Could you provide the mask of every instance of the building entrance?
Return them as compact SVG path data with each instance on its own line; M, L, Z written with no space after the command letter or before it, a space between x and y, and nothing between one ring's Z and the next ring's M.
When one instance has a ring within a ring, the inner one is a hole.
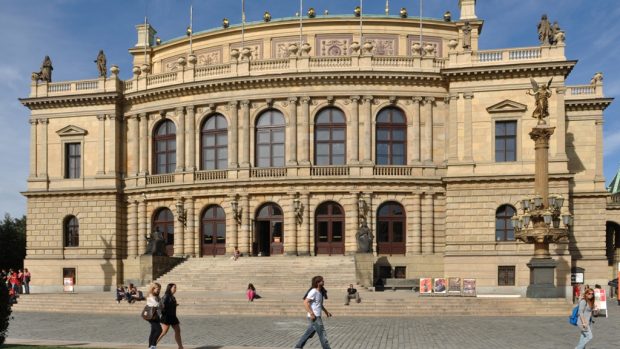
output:
M282 254L283 250L284 237L283 230L283 218L282 211L278 205L272 203L266 204L258 211L254 226L254 234L252 248L252 254L258 256L266 256Z

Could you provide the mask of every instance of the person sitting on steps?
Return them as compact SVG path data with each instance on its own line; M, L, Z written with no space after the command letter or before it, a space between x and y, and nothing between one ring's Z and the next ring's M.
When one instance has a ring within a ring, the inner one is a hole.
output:
M356 301L356 303L360 303L361 301L360 295L359 294L355 288L354 289L353 284L350 284L348 290L347 288L347 293L345 297L345 301L344 305L349 305L350 298L351 299L355 299Z

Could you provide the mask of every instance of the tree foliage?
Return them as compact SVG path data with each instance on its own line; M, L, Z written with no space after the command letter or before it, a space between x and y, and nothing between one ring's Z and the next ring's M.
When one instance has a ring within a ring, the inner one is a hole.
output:
M23 268L23 262L26 255L26 216L22 216L21 218L13 218L7 213L4 218L0 223L0 268L6 269L10 268L17 269Z
M11 306L9 303L9 295L7 286L4 282L0 282L0 347L4 344L11 314Z

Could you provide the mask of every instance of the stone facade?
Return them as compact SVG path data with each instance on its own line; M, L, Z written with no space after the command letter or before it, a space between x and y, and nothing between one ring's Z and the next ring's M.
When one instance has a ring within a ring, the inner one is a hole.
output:
M530 117L535 100L526 94L530 77L540 81L553 78L549 123L556 128L549 151L550 193L563 194L575 219L570 242L551 246L553 257L560 262L556 272L556 285L568 289L571 267L585 267L588 284L604 283L610 272L605 257L605 215L609 213L602 174L602 112L612 100L604 97L600 79L591 85L565 86L565 79L576 63L564 57L564 44L509 50L478 51L478 35L482 22L475 17L474 2L462 1L471 30L471 46L463 50L463 21L425 20L423 45L416 45L420 30L418 20L372 17L363 24L370 43L360 41L357 18L318 17L303 33L303 45L298 45L298 22L292 20L250 25L245 35L245 49L240 42L240 29L230 28L207 32L192 37L195 57L190 56L188 37L145 48L140 43L129 51L134 57L133 79L122 81L117 76L77 82L32 83L30 96L21 100L31 111L30 175L28 186L28 250L25 264L36 276L32 289L57 290L62 286L62 268L77 268L77 289L109 289L117 283L140 279L140 258L146 251L146 237L158 226L175 239L169 250L170 255L196 257L232 252L237 245L243 254L313 255L322 251L321 228L326 218L329 222L327 253L355 254L357 250L356 233L365 218L375 236L386 218L379 213L385 204L393 204L405 213L394 221L403 225L403 240L389 236L394 253L381 254L380 242L374 241L376 268L405 266L407 278L456 276L478 279L479 292L524 293L529 281L528 263L534 247L517 241L496 241L496 210L534 193L534 146L528 134L537 121ZM329 166L317 165L317 116L330 107L344 114L344 164ZM404 115L404 161L398 165L379 165L378 116L388 108ZM283 117L283 166L258 166L259 123L265 112L275 112ZM202 128L216 114L225 120L226 167L204 169ZM516 159L505 162L496 161L496 123L504 121L515 122ZM208 208L219 208L224 212L225 240L218 249L205 243ZM172 157L165 160L175 168L160 172L156 136L166 120L174 124ZM498 266L515 266L514 286L498 286ZM67 242L67 217L75 217L79 223L79 245ZM319 208L333 204L342 211L325 218L319 214ZM137 25L138 36L155 35L152 26ZM282 213L261 217L265 203ZM156 215L169 211L174 218L161 224ZM68 153L68 144L79 148L78 156ZM77 177L72 175L75 166L81 168Z

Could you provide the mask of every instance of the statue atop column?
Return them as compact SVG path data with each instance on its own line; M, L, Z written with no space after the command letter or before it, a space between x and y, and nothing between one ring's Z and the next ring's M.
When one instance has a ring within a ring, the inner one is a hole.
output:
M51 60L49 56L45 56L44 60L41 66L41 68L39 72L33 72L32 75L32 80L35 81L52 82L52 71L53 69Z
M537 118L539 125L545 124L544 118L549 117L548 104L548 100L551 96L550 86L553 79L552 77L547 83L540 86L538 84L533 78L530 78L532 86L532 91L527 90L527 94L535 97L536 107L532 115L533 118Z
M538 30L538 34L541 46L542 45L548 45L552 43L553 39L551 33L551 25L548 19L546 14L543 14L541 20L537 26Z
M356 235L357 243L358 247L357 252L360 253L372 253L372 245L374 237L372 233L365 220L363 220L359 229Z
M100 50L96 59L94 62L97 64L97 68L99 72L99 76L104 78L107 77L107 65L106 67L107 62L105 54L104 54L103 50Z

